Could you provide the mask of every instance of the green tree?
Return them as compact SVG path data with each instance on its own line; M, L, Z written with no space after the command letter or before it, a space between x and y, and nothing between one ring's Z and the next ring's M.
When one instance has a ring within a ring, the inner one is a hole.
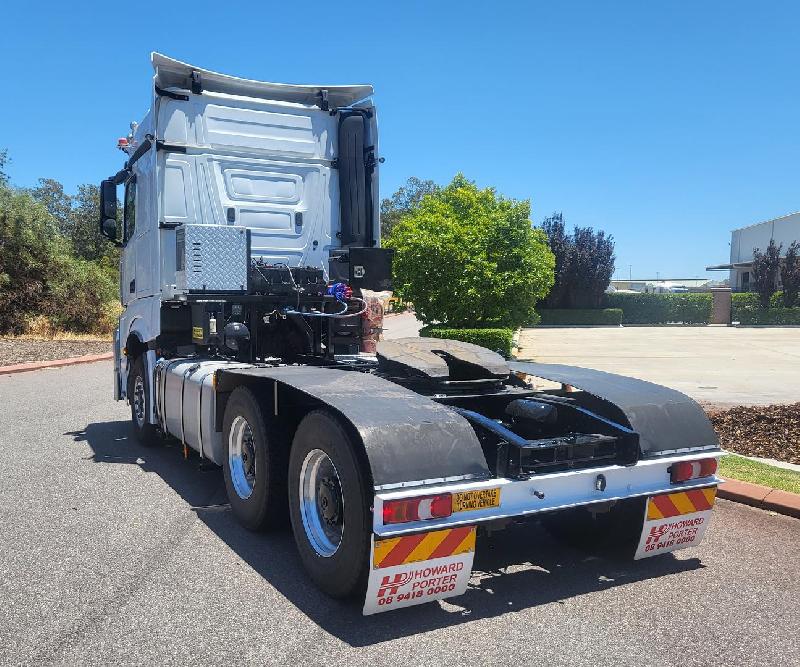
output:
M114 266L118 263L119 251L98 233L98 222L100 215L100 199L99 186L92 184L81 184L76 195L67 195L61 183L53 179L41 178L37 187L30 190L31 196L45 207L56 222L59 233L69 241L73 252L78 258L99 262L104 266Z
M783 302L785 307L792 307L796 305L800 288L800 242L796 241L792 241L788 247L784 261L780 268L780 272L783 291Z
M751 271L756 291L759 295L760 306L765 309L769 307L771 296L775 291L778 274L780 267L780 252L783 244L776 245L773 238L763 253L759 248L754 249Z
M99 234L98 227L100 216L100 197L99 186L92 184L84 184L79 186L78 191L72 198L71 228L68 235L71 241L74 252L80 258L93 261L101 261L110 257L117 258L119 253L112 244Z
M426 196L396 224L387 242L396 252L394 263L395 284L402 296L413 302L418 316L426 323L438 322L454 327L520 326L535 319L535 303L546 295L553 284L554 258L548 247L544 233L530 225L530 201L517 201L499 196L493 188L480 189L459 173L449 185Z
M555 256L555 285L545 302L549 308L596 308L600 307L604 292L608 286L614 270L614 241L612 236L607 236L603 230L597 231L590 227L574 227L572 234L566 232L562 213L555 213L542 222L542 229L547 236L549 245Z
M4 185L8 183L9 179L5 169L9 161L7 149L0 149L0 185Z
M62 184L58 180L47 178L40 178L36 187L31 189L30 193L35 200L43 205L56 221L61 234L68 237L72 226L72 198L65 192Z
M389 198L384 198L381 203L381 239L387 239L395 225L418 206L425 195L436 193L440 188L431 180L423 180L412 176L407 181L405 185L401 187Z
M549 246L555 257L554 284L544 303L549 307L554 308L562 308L567 301L571 287L570 283L571 263L574 245L573 240L566 231L562 212L554 213L543 220L541 227L547 237Z

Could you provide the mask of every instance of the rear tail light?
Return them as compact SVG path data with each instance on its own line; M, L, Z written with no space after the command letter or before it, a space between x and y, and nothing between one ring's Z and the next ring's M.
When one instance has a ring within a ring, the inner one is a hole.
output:
M383 506L383 525L449 517L452 513L452 498L451 493L437 495L384 501Z
M687 481L691 479L706 477L714 475L717 469L717 463L716 459L711 458L695 461L688 461L675 463L670 467L671 483L678 483Z
M717 470L718 464L716 459L705 459L700 462L700 477L704 477L714 475Z

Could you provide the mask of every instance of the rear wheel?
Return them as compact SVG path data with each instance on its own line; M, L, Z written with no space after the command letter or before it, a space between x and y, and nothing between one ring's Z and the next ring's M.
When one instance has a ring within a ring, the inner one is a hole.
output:
M542 523L551 535L561 542L573 547L591 551L596 550L611 550L625 556L632 556L641 534L644 516L645 498L635 498L619 501L610 507L586 506L546 514L542 518Z
M292 446L289 464L289 507L293 533L302 562L317 586L331 597L342 598L363 593L366 583L372 531L367 490L367 476L359 459L354 442L339 420L327 412L316 411L307 415L299 425Z
M288 440L286 430L281 423L273 420L265 422L258 400L251 390L245 387L239 387L233 391L228 400L223 421L223 437L227 453L223 466L226 489L233 513L244 526L252 530L261 530L285 524L287 512L286 507L286 475Z
M160 443L161 439L156 426L148 422L148 416L150 412L149 379L145 371L144 356L139 356L133 361L128 378L128 398L131 408L131 418L133 430L137 440L145 446L154 446Z

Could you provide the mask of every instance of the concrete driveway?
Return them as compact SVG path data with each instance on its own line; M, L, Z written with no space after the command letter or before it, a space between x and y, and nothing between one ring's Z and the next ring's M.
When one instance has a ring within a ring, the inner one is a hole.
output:
M800 575L800 521L720 500L703 545L635 563L560 547L536 524L517 525L479 542L471 585L465 596L364 619L358 604L329 600L311 585L300 566L289 531L253 535L237 524L228 508L220 470L202 471L195 457L184 461L178 444L144 449L129 438L129 409L111 398L111 363L100 363L0 377L0 665L240 665L291 664L336 666L459 665L790 665L800 654Z
M635 377L671 387L703 402L721 406L740 405L763 405L775 403L792 403L800 401L800 328L675 327L585 327L581 328L541 327L522 330L519 357L546 363L560 363L597 369Z

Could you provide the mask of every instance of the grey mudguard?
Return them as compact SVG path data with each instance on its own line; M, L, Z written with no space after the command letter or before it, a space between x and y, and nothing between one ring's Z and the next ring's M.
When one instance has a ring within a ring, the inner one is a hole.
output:
M264 378L276 381L317 399L340 414L354 426L362 439L376 487L449 478L478 479L491 477L479 442L470 424L463 418L447 408L396 384L367 373L309 366L287 366L283 367L254 367L220 371L218 387L224 389L226 376L233 375Z
M642 456L656 455L662 452L692 447L719 446L718 437L701 407L693 400L681 392L645 381L596 370L563 365L522 362L510 362L511 371L522 373L575 387L617 406L625 415L631 428L639 434Z

